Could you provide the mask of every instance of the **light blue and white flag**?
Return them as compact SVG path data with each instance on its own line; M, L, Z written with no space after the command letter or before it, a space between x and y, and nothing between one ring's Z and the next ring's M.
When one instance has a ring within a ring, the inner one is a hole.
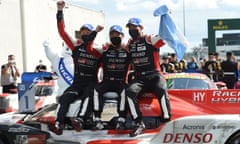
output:
M159 32L159 36L168 43L169 46L174 49L175 52L177 56L177 60L180 61L183 57L188 46L188 42L184 35L183 35L179 29L175 24L173 20L169 14L169 10L167 6L166 5L162 5L154 11L153 15L156 16L160 16Z

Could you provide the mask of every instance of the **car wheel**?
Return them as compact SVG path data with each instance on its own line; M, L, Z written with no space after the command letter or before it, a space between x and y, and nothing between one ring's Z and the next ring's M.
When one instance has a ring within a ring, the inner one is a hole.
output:
M231 138L227 141L228 142L224 144L240 144L240 132L237 133L230 137Z
M0 140L0 144L5 144L1 138Z

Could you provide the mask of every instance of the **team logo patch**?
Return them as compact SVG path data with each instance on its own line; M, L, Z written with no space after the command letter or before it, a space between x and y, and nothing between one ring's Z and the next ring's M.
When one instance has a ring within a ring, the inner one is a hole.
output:
M114 54L106 54L107 57L116 57L116 55Z
M81 63L86 63L86 60L87 59L83 58L78 61Z
M137 46L137 51L145 51L146 50L146 46L139 46L138 48Z
M127 54L125 53L119 53L118 57L127 57Z

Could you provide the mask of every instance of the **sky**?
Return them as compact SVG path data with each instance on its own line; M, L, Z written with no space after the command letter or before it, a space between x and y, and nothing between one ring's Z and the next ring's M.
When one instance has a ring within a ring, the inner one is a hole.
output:
M129 37L127 30L125 26L129 18L133 17L137 17L142 19L144 27L144 34L158 34L160 18L153 16L153 11L162 5L166 4L171 11L172 17L175 23L180 29L180 30L185 36L189 42L189 48L186 50L191 52L193 47L199 47L202 42L202 38L207 38L208 33L207 28L207 19L220 19L235 18L239 18L240 14L240 4L239 0L64 0L68 3L76 5L97 11L102 11L105 15L106 22L105 26L105 30L108 30L111 25L118 24L124 28L125 38L126 41ZM223 33L236 33L240 31L232 31L218 31L216 34L217 37L221 37ZM174 51L170 48L166 47L161 50L164 52Z

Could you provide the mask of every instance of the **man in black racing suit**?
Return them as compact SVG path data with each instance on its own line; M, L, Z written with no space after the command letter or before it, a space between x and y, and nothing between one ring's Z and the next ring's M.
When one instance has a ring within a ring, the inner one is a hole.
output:
M228 89L234 89L235 84L238 80L238 64L234 61L232 57L233 57L233 53L231 52L227 52L226 55L226 61L225 59L222 63L221 61L221 66L223 73L223 77L222 81L225 82Z
M101 49L89 49L89 53L90 52L94 55L100 58L101 65L103 72L103 81L96 86L94 90L94 99L93 97L94 106L93 111L94 111L96 126L95 124L95 129L103 129L104 127L103 123L101 121L101 114L103 110L104 102L104 96L103 98L104 93L109 92L115 92L118 94L117 103L117 110L119 115L116 126L114 127L117 129L124 129L125 127L124 122L125 124L127 110L126 112L126 101L125 90L127 83L127 78L128 72L130 68L130 57L129 53L125 47L122 43L122 40L124 36L122 29L122 27L118 25L113 25L110 29L109 33L111 44L107 44L106 46Z
M72 51L73 55L72 55L74 63L74 77L72 85L66 89L59 99L59 104L60 106L57 115L54 132L60 135L64 127L65 116L68 111L70 104L74 102L75 100L80 99L82 100L77 118L72 120L72 125L77 131L81 130L82 126L80 120L84 120L91 111L92 107L92 100L91 100L93 93L93 89L98 81L97 76L99 65L99 59L96 57L88 53L86 49L93 46L93 41L98 33L104 28L98 25L95 31L91 24L87 24L83 25L80 29L80 33L81 39L74 41L70 37L65 31L64 26L63 13L63 9L65 5L65 1L58 1L57 4L58 11L57 12L57 22L58 30L60 35L64 41ZM79 116L82 119L78 119Z
M164 45L163 41L159 36L143 35L142 31L143 27L140 18L130 18L126 26L129 28L129 33L132 39L129 40L128 47L132 60L134 68L135 74L135 79L129 86L126 90L126 94L131 114L136 123L136 127L130 134L131 137L135 136L144 132L145 126L142 120L142 115L139 108L137 98L139 93L143 90L148 90L155 92L159 102L162 112L161 121L169 121L171 117L170 106L168 95L166 88L166 84L165 80L161 74L160 65L159 48Z

